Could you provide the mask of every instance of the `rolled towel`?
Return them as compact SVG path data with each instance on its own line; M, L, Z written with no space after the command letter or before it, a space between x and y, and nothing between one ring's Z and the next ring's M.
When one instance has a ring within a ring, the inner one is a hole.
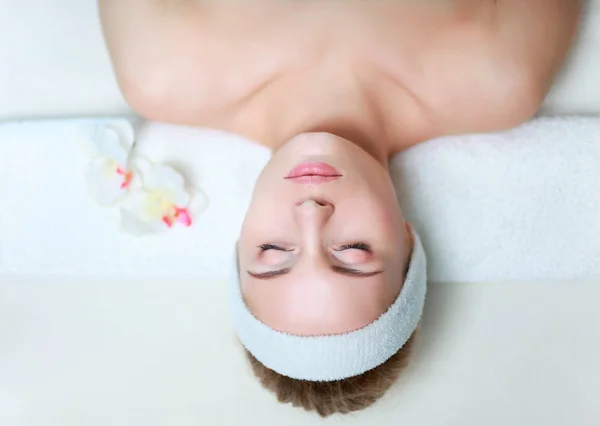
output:
M422 238L428 258L430 280L472 282L518 280L560 280L600 278L600 117L539 118L511 131L495 134L448 137L422 144L393 158L391 166L402 206ZM83 178L88 157L75 143L81 126L106 120L84 120L36 121L0 124L0 277L19 275L161 278L227 279L231 250L237 237L254 182L269 157L268 151L236 136L216 131L150 123L139 127L136 150L150 160L172 164L207 194L211 206L191 227L151 237L133 237L120 232L115 211L100 208L88 195Z

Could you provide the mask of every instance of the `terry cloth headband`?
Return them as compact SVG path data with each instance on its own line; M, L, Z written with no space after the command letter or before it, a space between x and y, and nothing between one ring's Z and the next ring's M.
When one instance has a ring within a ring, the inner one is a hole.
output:
M426 258L420 239L414 231L414 245L406 278L400 294L388 310L372 323L358 330L341 334L317 336L298 336L274 330L260 321L253 315L244 302L241 290L237 260L234 264L234 271L231 283L231 306L235 331L244 347L260 362L268 368L282 375L296 379L314 381L334 381L359 375L382 364L394 355L408 340L415 330L421 318L426 292Z

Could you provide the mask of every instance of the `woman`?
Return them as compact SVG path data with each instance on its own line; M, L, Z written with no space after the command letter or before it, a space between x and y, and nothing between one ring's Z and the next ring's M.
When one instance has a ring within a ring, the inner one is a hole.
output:
M581 0L441 0L437 1L327 0L297 1L99 0L104 33L120 86L131 106L147 119L218 128L245 136L274 150L257 183L237 248L236 278L232 286L234 323L255 372L264 386L277 394L278 399L325 415L362 409L375 402L392 385L409 359L425 295L425 261L419 239L404 219L396 201L387 166L390 156L415 144L441 135L493 131L513 127L533 116L544 99L575 35L581 8Z

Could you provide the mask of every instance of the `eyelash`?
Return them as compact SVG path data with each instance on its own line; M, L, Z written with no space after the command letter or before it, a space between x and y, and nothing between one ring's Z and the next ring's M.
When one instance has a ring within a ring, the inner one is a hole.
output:
M293 250L288 250L278 246L271 244L263 244L258 247L262 250L260 251L263 252L270 250L280 251L285 252L289 252Z
M356 243L344 245L338 248L336 251L342 251L351 249L355 249L371 253L371 248L368 244L359 242L360 243Z
M370 246L367 243L355 243L344 245L339 247L336 251L343 251L353 249L364 251L369 253L372 251ZM260 251L263 252L270 250L280 251L285 252L289 252L293 250L288 250L278 246L271 244L263 244L258 247L262 250Z

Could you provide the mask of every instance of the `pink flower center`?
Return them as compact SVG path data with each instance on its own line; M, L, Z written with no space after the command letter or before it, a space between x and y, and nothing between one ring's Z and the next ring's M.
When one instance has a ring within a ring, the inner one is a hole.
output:
M123 181L120 187L123 189L127 188L131 183L133 176L133 174L121 168L121 166L117 166L116 171L117 175L123 176Z
M185 225L183 226L190 227L192 224L192 219L189 211L185 208L174 207L172 212L168 215L163 216L162 219L166 226L170 228L174 226L175 223L179 223Z

